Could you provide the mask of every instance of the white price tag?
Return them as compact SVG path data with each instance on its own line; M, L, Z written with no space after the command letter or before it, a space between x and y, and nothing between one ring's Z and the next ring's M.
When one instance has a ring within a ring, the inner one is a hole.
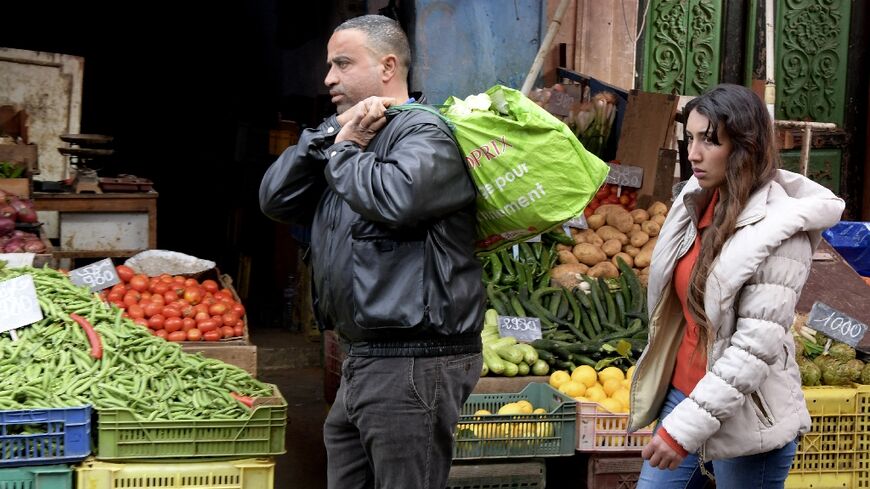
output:
M43 315L37 299L35 286L31 275L23 275L15 278L0 282L0 332L8 331L43 320Z
M32 266L35 257L35 253L24 252L20 253L4 253L0 254L0 260L6 262L6 267L11 268L18 268L26 266Z

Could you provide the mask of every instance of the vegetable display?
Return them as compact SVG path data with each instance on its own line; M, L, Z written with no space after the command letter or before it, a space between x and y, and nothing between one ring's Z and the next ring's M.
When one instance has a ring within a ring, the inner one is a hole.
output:
M0 253L11 253L24 252L41 253L46 250L45 244L37 234L18 229L18 223L25 225L34 225L38 220L37 215L30 200L19 197L0 190Z
M653 251L659 233L668 213L667 205L656 201L647 209L636 209L630 212L616 204L607 204L597 207L592 215L587 216L588 229L572 229L573 243L557 245L556 250L560 264L551 271L555 284L568 288L576 287L580 282L580 275L589 275L594 277L616 278L621 274L616 259L622 260L645 284L648 277Z
M555 326L546 332L541 340L536 340L531 344L537 349L540 358L545 360L555 369L572 371L579 365L589 365L599 370L612 364L627 367L634 363L634 359L643 349L647 342L647 325L648 319L645 289L631 269L621 260L616 260L622 273L618 281L609 282L600 277L582 276L582 283L574 289L554 287L544 292L552 295L549 307L542 312ZM561 306L555 307L557 314L551 314L553 300L560 295L569 305L563 316L559 316Z
M0 335L0 409L19 409L78 406L91 404L98 409L128 408L141 420L246 419L250 414L249 408L253 398L273 395L272 387L254 379L244 370L222 362L182 352L180 345L166 342L150 334L148 330L125 317L122 309L106 304L95 294L74 285L60 271L23 267L12 269L0 269L0 282L26 274L32 275L44 319L17 330L18 340L13 342L8 335Z
M856 350L847 344L830 339L826 336L813 330L806 326L807 316L803 314L797 314L792 328L795 344L795 356L799 369L803 386L816 386L820 385L837 386L848 386L853 383L870 384L870 364L858 359Z
M202 281L182 276L161 275L157 277L150 277L136 273L127 265L118 265L116 270L122 282L102 292L101 296L110 303L125 310L124 314L136 323L149 328L155 335L170 341L217 341L224 338L243 337L245 330L244 316L246 310L229 289L221 288L217 281L208 279Z

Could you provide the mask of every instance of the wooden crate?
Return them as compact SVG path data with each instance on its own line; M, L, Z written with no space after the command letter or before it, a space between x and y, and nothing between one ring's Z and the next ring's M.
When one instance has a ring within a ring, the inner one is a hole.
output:
M243 337L222 339L216 342L181 342L183 351L190 353L200 352L206 357L220 360L243 369L256 378L257 372L257 347L250 342L248 317L246 313L244 321L245 327ZM242 303L240 298L233 286L233 282L229 275L222 274L216 269L212 269L201 274L196 278L201 281L209 278L217 280L221 287L228 289L236 302Z
M256 345L250 344L211 342L182 342L182 350L187 353L202 353L205 357L216 359L243 369L255 377L257 376L257 349Z
M588 459L586 489L634 489L637 485L643 461L639 453L632 455L620 456L598 455L590 455Z
M16 195L23 198L30 198L31 191L29 178L0 178L0 190Z

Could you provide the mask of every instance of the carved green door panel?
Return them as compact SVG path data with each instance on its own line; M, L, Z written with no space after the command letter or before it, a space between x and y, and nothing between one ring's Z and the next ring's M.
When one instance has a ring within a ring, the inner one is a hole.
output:
M820 184L826 187L835 193L839 193L840 189L840 177L842 154L841 149L811 149L810 153L808 169L808 177ZM799 172L800 150L786 150L780 152L783 168L795 172Z
M776 118L787 120L809 120L843 125L849 28L850 22L850 0L778 0L776 10Z
M719 69L721 49L722 14L722 0L648 0L651 2L647 20L648 32L646 36L643 85L645 91L690 95L698 95L719 82Z

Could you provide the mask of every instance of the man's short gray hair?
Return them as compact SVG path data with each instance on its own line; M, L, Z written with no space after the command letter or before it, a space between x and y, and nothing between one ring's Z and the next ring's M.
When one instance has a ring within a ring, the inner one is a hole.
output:
M396 55L401 69L407 73L410 67L411 55L408 39L398 23L394 20L380 15L365 15L347 20L335 28L336 32L341 30L354 29L364 32L368 37L370 48L379 56L390 54Z

